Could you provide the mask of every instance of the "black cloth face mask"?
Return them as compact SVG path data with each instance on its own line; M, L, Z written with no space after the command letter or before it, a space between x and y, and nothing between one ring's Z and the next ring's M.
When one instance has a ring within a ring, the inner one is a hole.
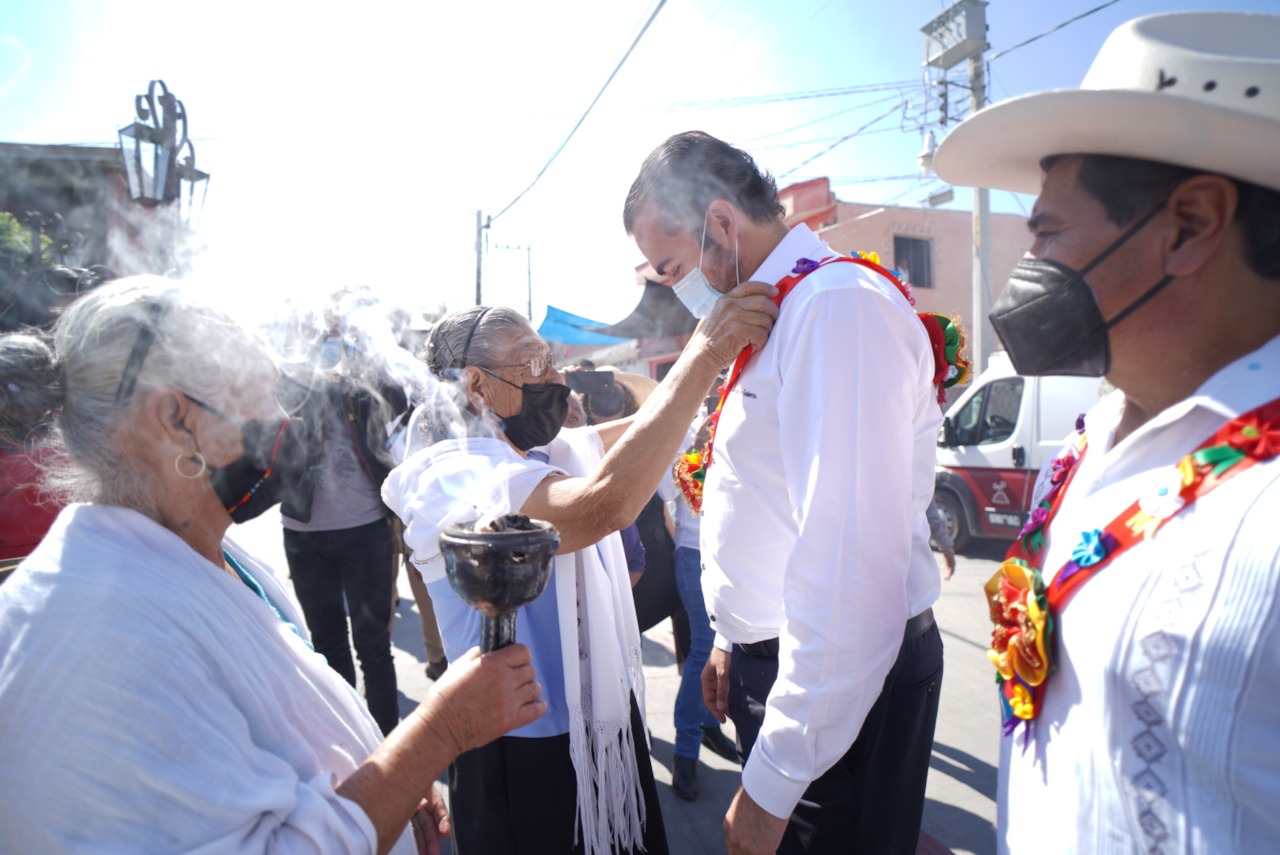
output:
M1108 331L1154 296L1174 279L1174 275L1166 275L1109 321L1104 321L1093 290L1085 276L1145 226L1164 206L1163 202L1139 220L1079 271L1057 261L1025 258L1017 263L1000 297L992 308L989 318L1018 374L1028 376L1061 375L1100 377L1109 371L1110 357Z
M281 501L286 488L294 482L305 466L305 439L302 421L284 416L276 419L252 420L240 423L216 409L188 396L194 403L228 423L240 427L244 449L242 456L226 466L209 468L212 488L234 523L243 523L259 516Z
M519 413L505 418L499 417L501 428L510 442L522 452L545 445L555 438L562 427L568 412L568 397L571 390L567 385L556 383L539 383L518 385L481 366L475 366L485 373L521 391L521 408Z

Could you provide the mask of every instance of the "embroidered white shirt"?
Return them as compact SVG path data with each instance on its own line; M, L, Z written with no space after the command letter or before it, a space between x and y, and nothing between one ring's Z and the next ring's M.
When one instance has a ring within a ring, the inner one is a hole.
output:
M1000 852L1075 853L1269 852L1280 838L1280 505L1280 458L1236 475L1164 525L1153 539L1132 547L1081 587L1062 610L1058 624L1058 662L1025 751L1023 729L1002 740L998 798ZM1114 392L1085 416L1089 446L1047 535L1046 584L1068 559L1082 532L1102 528L1133 501L1154 493L1169 480L1174 463L1231 419L1280 395L1280 341L1280 337L1215 374L1192 396L1161 413L1117 445L1112 443L1124 399Z
M780 637L779 674L768 701L762 731L743 773L744 788L773 816L788 816L810 782L831 767L851 746L898 653L906 621L931 605L940 593L940 579L929 545L925 511L933 493L936 440L942 417L931 383L934 364L924 327L894 284L861 266L838 262L811 273L785 298L767 346L750 360L722 409L706 485L701 533L704 593L719 647ZM793 228L750 280L775 283L789 275L800 258L819 260L836 254L802 224Z

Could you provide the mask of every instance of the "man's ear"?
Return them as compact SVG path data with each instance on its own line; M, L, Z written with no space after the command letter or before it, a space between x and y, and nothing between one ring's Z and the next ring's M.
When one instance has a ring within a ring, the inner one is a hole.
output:
M1201 174L1186 180L1172 192L1168 204L1178 232L1168 249L1165 272L1179 276L1185 276L1196 273L1220 250L1232 231L1238 202L1238 191L1234 182L1221 175Z
M716 199L709 204L708 211L707 232L709 237L714 234L722 237L726 244L731 246L738 236L738 220L739 212L731 203L723 199Z

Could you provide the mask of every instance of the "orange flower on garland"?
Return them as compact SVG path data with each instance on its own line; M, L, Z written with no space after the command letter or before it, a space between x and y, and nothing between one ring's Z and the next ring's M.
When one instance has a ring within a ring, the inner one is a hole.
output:
M1007 720L1034 718L1038 711L1040 687L1050 671L1049 644L1053 627L1045 596L1045 587L1038 571L1021 560L1014 558L1003 562L999 569L984 586L994 627L988 657L996 667Z

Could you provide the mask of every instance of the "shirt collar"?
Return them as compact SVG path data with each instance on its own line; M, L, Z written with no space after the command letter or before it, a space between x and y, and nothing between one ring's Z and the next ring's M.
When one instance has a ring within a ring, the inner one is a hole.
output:
M1126 438L1126 443L1177 422L1199 409L1217 416L1224 423L1275 398L1278 389L1274 378L1280 377L1280 335L1256 350L1225 366L1205 381L1194 393L1157 414ZM1090 413L1086 420L1094 425L1090 430L1096 440L1106 437L1106 447L1110 446L1110 438L1122 413L1123 395L1115 395Z
M774 284L791 274L797 261L802 258L809 258L819 260L835 254L828 245L818 238L806 224L800 223L791 228L783 239L774 249L756 271L749 277L749 281L766 282Z

